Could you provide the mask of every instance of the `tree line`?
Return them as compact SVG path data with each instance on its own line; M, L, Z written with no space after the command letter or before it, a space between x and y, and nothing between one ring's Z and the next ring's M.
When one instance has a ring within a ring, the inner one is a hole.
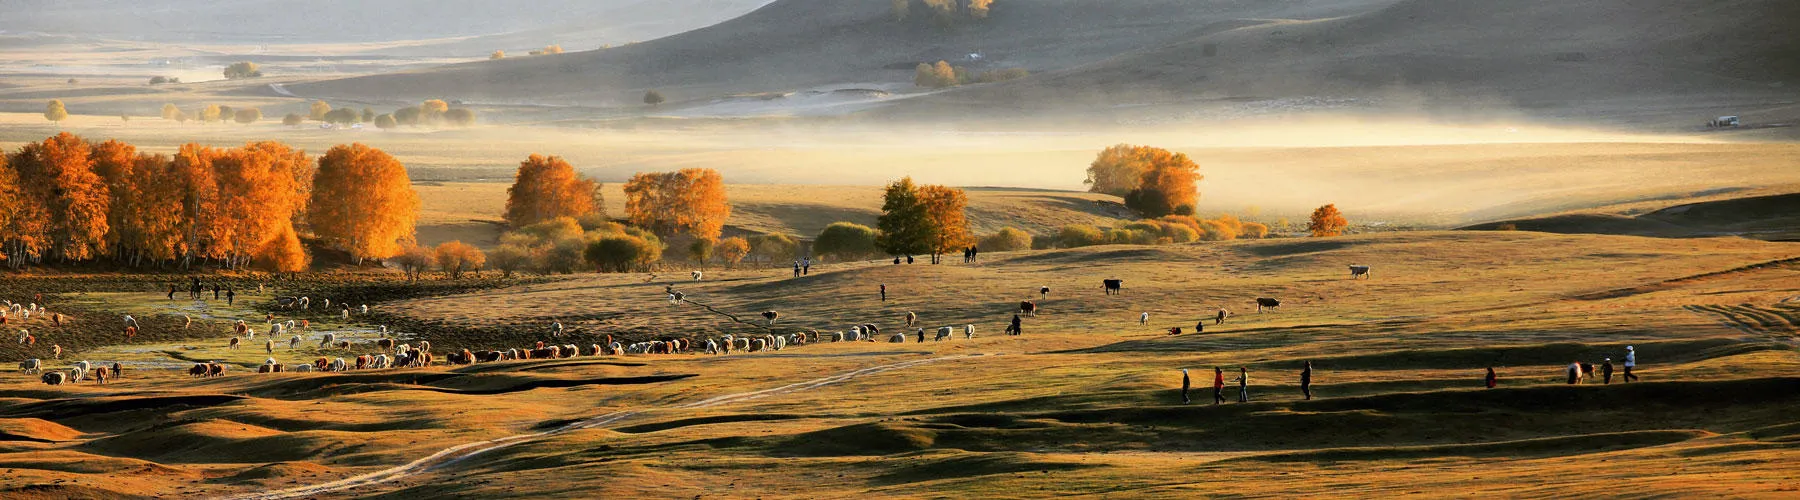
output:
M236 148L216 148L192 143L181 146L173 156L137 151L134 146L117 140L94 143L65 132L0 157L0 257L13 269L50 259L65 262L109 260L134 267L175 265L188 266L199 260L230 268L255 267L277 272L295 272L307 269L311 257L301 242L303 236L314 239L317 245L340 250L357 260L389 258L413 240L419 202L403 165L385 152L360 144L338 145L315 160L301 151L275 141L252 142Z
M284 125L297 126L308 120L343 126L366 123L381 129L390 129L402 126L455 127L467 127L476 124L475 111L465 108L451 108L445 100L433 99L424 101L419 105L400 108L391 113L378 114L371 108L334 108L324 101L313 101L304 115L300 113L288 113L281 118ZM165 103L161 109L161 118L182 123L193 121L208 123L234 121L244 124L254 123L264 118L259 108L234 108L228 105L210 104L197 107L190 112L181 109L172 103ZM67 113L60 100L51 100L45 117L55 122L66 118Z

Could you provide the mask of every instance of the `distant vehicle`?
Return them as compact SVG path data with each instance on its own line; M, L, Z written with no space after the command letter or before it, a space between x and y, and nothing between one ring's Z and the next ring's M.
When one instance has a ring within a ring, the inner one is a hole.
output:
M1710 128L1715 128L1740 127L1740 118L1737 116L1721 116L1708 122L1707 126Z
M355 124L353 124L349 127L354 130L359 130L364 128L363 124L359 123Z
M333 125L328 123L318 125L320 129L328 130L333 128L334 126Z

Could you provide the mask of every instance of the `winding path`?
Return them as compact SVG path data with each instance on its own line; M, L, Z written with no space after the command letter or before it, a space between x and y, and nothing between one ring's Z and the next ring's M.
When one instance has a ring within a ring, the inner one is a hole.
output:
M229 497L235 500L273 500L308 497L332 493L399 480L463 461L479 454L574 431L607 426L638 415L649 409L612 412L571 423L548 431L516 435L464 444L448 448L428 456L400 466L321 484ZM720 396L669 407L665 409L686 409L707 408L814 389L845 382L860 377L942 361L980 356L980 354L921 359L863 368L831 376L763 390Z

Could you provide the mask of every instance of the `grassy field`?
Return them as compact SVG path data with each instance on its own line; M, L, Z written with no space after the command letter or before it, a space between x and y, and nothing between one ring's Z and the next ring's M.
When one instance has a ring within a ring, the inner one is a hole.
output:
M52 310L85 311L72 325L116 322L103 314L136 313L153 339L82 347L79 359L133 362L123 382L50 388L18 374L0 379L1 491L12 498L146 494L213 497L300 488L400 468L348 490L300 489L294 495L754 497L1038 497L1058 495L1182 498L1204 495L1615 496L1625 484L1637 492L1781 497L1796 491L1793 447L1800 428L1789 411L1799 393L1800 246L1727 238L1677 240L1507 232L1422 232L1159 247L1122 246L994 254L975 265L826 264L798 280L779 270L712 271L699 283L635 275L591 275L516 283L429 281L414 298L379 301L349 321L277 311L275 317L311 319L305 345L273 354L284 363L366 352L367 330L391 323L406 341L432 340L435 351L526 345L543 338L552 320L569 325L568 342L764 333L765 329L662 298L662 286L675 285L691 300L744 318L769 309L783 312L773 332L836 331L867 321L898 332L904 312L917 312L925 328L975 324L976 337L934 342L808 344L777 352L576 358L339 374L243 374L197 381L153 363L202 358L254 364L267 355L258 344L236 352L225 349L223 329L175 337L177 312L205 316L207 323L248 316L259 328L267 295L246 294L235 307L164 298L153 280L76 276L9 281L6 290L46 288ZM1620 363L1625 345L1637 346L1642 382L1564 386L1560 374L1570 361ZM1252 403L1211 406L1207 390L1212 366L1250 370ZM383 289L347 276L276 285L357 303ZM998 334L1021 299L1036 299L1040 285L1053 289L1018 337ZM404 465L455 445L488 440L497 448L471 456L456 452L408 469ZM317 337L328 330L359 340L350 351L314 350ZM1315 400L1300 399L1296 372L1306 359L1315 363ZM1195 404L1181 405L1177 389L1182 368L1193 370ZM1110 276L1127 280L1124 294L1102 296L1097 281ZM1198 335L1191 328L1221 307L1234 314ZM1349 262L1375 266L1372 280L1346 280ZM1258 314L1250 298L1283 298L1282 308ZM1481 389L1482 369L1499 371L1500 389ZM34 322L42 346L65 331Z

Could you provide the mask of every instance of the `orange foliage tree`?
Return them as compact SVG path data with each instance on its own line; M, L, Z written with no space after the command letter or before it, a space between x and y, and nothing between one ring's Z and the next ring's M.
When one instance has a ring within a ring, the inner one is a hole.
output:
M448 273L452 279L459 279L463 272L471 270L479 271L486 263L486 255L476 248L457 240L440 244L435 250L435 261L441 271Z
M961 190L939 185L926 185L919 188L919 200L923 205L930 230L928 242L935 263L940 261L941 255L966 247L972 240L969 231L965 213L967 202L966 194Z
M275 142L257 142L235 149L220 151L213 161L215 183L218 189L215 216L205 221L202 233L209 236L205 256L224 261L229 268L248 264L254 253L285 231L292 231L295 218L308 203L302 181L311 177L312 163L303 152Z
M306 270L310 262L310 258L292 226L288 225L280 228L277 235L261 245L254 253L254 262L260 267L268 271L279 273L298 273Z
M1148 166L1141 174L1137 187L1125 195L1125 205L1147 217L1158 217L1166 215L1192 215L1199 198L1197 184L1202 178L1197 164L1183 154L1170 152L1159 148L1149 148L1139 153Z
M633 176L624 187L627 198L626 206L629 218L633 225L648 229L660 236L684 234L696 239L717 240L731 212L721 174L714 170L697 168L665 173L640 173Z
M1348 221L1335 206L1335 204L1328 204L1318 208L1312 213L1308 229L1313 237L1328 237L1341 235L1348 225Z
M747 240L742 237L731 237L720 240L716 246L715 250L718 255L725 263L727 267L734 267L750 254L750 246Z
M358 143L333 147L319 159L308 215L308 222L314 233L325 242L350 253L360 263L364 258L384 259L390 257L415 240L415 227L420 202L403 165L385 152Z
M9 157L8 163L16 174L26 204L36 205L42 212L35 215L36 221L27 221L19 235L21 242L30 248L23 253L39 256L43 250L55 250L56 255L69 260L85 260L95 257L106 249L111 197L101 178L95 171L90 146L79 137L65 132L49 138L42 142L28 144Z
M595 196L601 184L577 174L571 165L558 156L544 156L532 154L520 165L515 177L515 182L508 190L505 218L511 226L516 228L564 216L577 218L601 212Z

